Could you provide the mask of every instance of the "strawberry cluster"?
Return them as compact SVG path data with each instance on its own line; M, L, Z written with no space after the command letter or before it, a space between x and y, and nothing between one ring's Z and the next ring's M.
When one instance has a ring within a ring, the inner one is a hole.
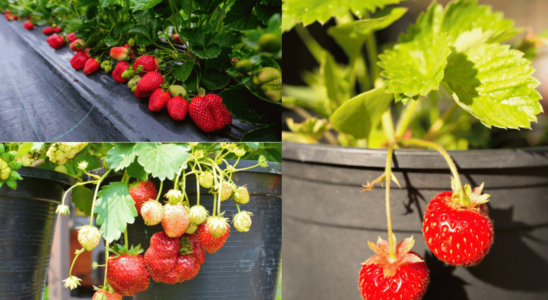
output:
M17 20L21 20L20 19L17 15L13 14L10 10L6 10L4 13L5 18L9 21Z

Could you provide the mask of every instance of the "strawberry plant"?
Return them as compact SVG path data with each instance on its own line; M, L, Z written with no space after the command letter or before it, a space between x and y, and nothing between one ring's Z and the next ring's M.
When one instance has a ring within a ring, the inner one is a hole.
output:
M218 131L231 124L233 117L244 123L254 124L256 128L244 135L242 140L279 140L279 114L281 110L281 1L274 0L246 1L227 0L178 2L174 1L141 1L137 0L115 1L41 1L21 0L14 3L2 0L0 6L8 10L5 18L28 17L29 21L24 27L32 31L35 25L52 25L43 29L51 48L58 49L68 44L75 54L71 66L76 70L82 70L88 76L101 70L107 73L112 72L113 80L127 85L138 99L149 99L149 111L156 112L166 109L174 121L183 121L187 115L205 132ZM210 104L200 100L209 95L219 97L220 101ZM197 106L188 105L194 101L205 103ZM182 98L169 101L176 97Z

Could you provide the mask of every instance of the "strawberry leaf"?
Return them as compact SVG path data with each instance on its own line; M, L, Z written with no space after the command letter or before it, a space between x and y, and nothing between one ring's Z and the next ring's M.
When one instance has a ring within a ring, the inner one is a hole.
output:
M174 65L172 68L172 72L174 77L178 80L182 82L185 82L188 78L192 72L193 68L193 63L189 62L183 65Z
M92 190L83 186L77 186L72 192L72 201L79 210L87 216L90 216L91 214L92 205L94 193Z
M105 186L104 186L98 194L98 198L96 201L96 211L98 215L96 221L106 241L109 243L120 238L121 234L125 231L127 224L133 224L134 221L138 214L133 200L130 196L127 183L115 182Z
M256 3L256 0L239 0L232 6L230 10L226 15L224 20L224 24L229 28L236 30L243 31L251 29L256 29L259 24L259 20L256 15L253 14L253 9Z
M135 145L137 144L131 143L117 143L112 149L107 152L106 162L109 168L115 170L113 171L118 171L127 167L134 161L137 154L135 151Z
M143 166L142 166L135 160L126 170L129 176L142 180L147 180L148 176L148 173L145 171Z
M145 171L151 174L162 181L166 179L172 180L175 176L190 157L189 153L190 147L182 145L151 143L147 143L143 144L137 144L136 151L139 156L137 161L144 167Z
M215 69L209 68L202 73L201 82L207 89L212 90L217 90L222 88L226 86L230 81L231 77L225 72L219 71Z
M131 0L131 8L134 10L147 10L152 8L162 2L162 0Z
M221 92L224 104L234 117L238 119L242 122L261 125L271 125L279 123L279 118L281 111L281 104L263 100L250 91L244 84L237 84L226 89Z

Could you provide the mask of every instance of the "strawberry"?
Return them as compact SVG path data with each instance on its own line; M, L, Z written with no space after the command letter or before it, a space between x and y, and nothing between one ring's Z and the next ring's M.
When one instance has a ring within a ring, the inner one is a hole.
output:
M144 220L145 224L149 226L153 226L158 224L162 221L164 213L164 209L162 205L158 202L152 199L150 200L145 202L141 208L141 214Z
M221 202L222 201L228 200L231 197L233 193L233 189L231 184L227 183L224 183L219 193L220 193Z
M184 234L181 240L182 240L181 244L191 243L190 244L190 250L191 254L195 257L197 261L200 266L205 262L206 255L205 253L205 249L200 240L200 237L196 234Z
M169 91L172 97L181 96L179 97L186 98L187 94L187 92L185 88L180 85L170 85L168 88Z
M127 249L124 247L116 244L112 250L116 254L111 256L108 261L107 272L107 279L113 289L119 294L123 296L132 296L147 289L149 284L149 273L146 267L144 259L140 254L142 250L139 244L135 249L132 245L131 249Z
M164 79L161 74L155 71L152 71L145 74L138 83L137 86L141 92L153 92L157 90L164 82Z
M48 35L50 35L54 33L54 31L52 27L47 27L42 30L43 34Z
M167 104L171 97L168 91L165 91L161 88L159 88L154 91L150 97L148 107L150 111L155 112L159 111L165 108Z
M67 40L72 43L74 41L78 38L75 37L75 32L74 32L70 33L70 34L66 36Z
M230 113L224 105L220 96L210 94L203 96L198 96L193 98L189 106L189 114L196 125L206 132L211 132L219 130L231 124L232 120L232 117Z
M138 86L135 86L135 91L134 93L137 98L149 98L152 94L154 92L143 92L139 90Z
M167 235L172 238L178 238L182 236L188 228L189 222L189 216L187 211L185 207L181 204L172 204L168 203L164 205L164 217L162 221L162 225Z
M55 35L51 35L47 40L47 41L51 47L55 49L59 49L65 46L65 41L61 36Z
M198 225L203 224L206 220L209 214L209 213L206 208L200 205L196 205L192 207L191 208L189 212L190 222L195 224Z
M249 193L247 187L243 186L235 189L233 196L233 200L237 203L242 204L247 204L249 201Z
M206 171L202 172L199 178L199 182L201 186L207 189L212 187L213 183L213 174L209 171Z
M124 298L120 295L115 293L111 293L107 291L101 290L97 290L94 294L92 298L92 300L94 300L101 299L103 292L106 298L103 298L103 299L108 300L121 300Z
M172 41L176 44L180 45L184 45L184 43L181 38L178 34L173 34L172 37Z
M70 48L72 52L76 52L85 50L85 44L83 40L81 39L77 39L70 43Z
M181 246L181 242L179 238L171 238L164 232L159 232L154 234L151 238L150 243L150 247L156 249L159 257L164 258L175 256L179 253Z
M153 277L155 281L159 282L163 282L163 276L169 273L175 266L177 261L178 253L164 258L159 256L158 253L159 251L152 247L150 247L145 254L145 263L149 272Z
M199 272L201 266L198 262L195 256L190 254L185 255L179 255L177 260L177 264L174 270L178 273L179 277L179 284L186 280L190 280L196 277Z
M125 61L129 59L129 57L130 49L127 47L122 47L112 47L110 50L110 56L115 59L119 61Z
M437 258L450 265L467 267L478 265L488 252L493 243L494 237L494 232L492 223L488 216L487 202L490 195L481 195L483 184L472 192L469 185L465 185L464 193L452 192L443 192L434 197L427 207L423 224L423 232L427 245ZM465 202L458 198L465 198Z
M157 195L156 187L153 182L149 181L136 181L129 186L129 191L130 195L134 201L136 210L140 216L141 212L141 208L145 202L151 199L156 199Z
M34 26L32 22L28 21L26 22L25 22L23 26L24 26L25 29L30 30L34 29Z
M167 108L168 112L172 119L176 121L180 121L184 119L186 117L188 110L188 102L182 98L178 96L171 98L167 103Z
M88 54L87 54L83 51L79 51L73 56L70 62L72 67L76 70L79 70L84 68L86 63L89 58Z
M133 65L133 69L137 72L139 72L142 77L146 72L154 71L158 71L158 61L155 57L146 55L144 55L137 59Z
M93 58L89 58L86 62L83 70L84 74L89 75L95 72L100 69L100 65L98 61L97 60Z
M198 226L197 233L203 246L208 253L213 253L217 251L222 248L226 241L230 233L230 227L227 223L227 228L226 232L221 237L215 238L210 232L208 228L208 222Z
M78 228L78 240L80 244L85 250L90 251L92 250L100 243L101 239L101 235L98 229L95 227L88 225L86 225Z
M124 43L124 47L128 48L129 50L129 55L131 59L135 59L135 57L136 57L132 48L130 45L126 43L125 45Z
M242 211L233 216L233 222L234 226L238 232L249 232L252 222L251 216L253 216L252 212Z
M383 240L379 237L377 245L369 242L370 249L378 253L364 262L359 274L359 286L363 300L392 299L419 300L425 294L429 281L429 275L426 263L417 253L410 251L414 243L413 237L408 238L397 245L394 251L394 258L390 258L389 242Z
M124 71L129 67L129 64L126 62L119 62L115 67L112 73L112 75L115 81L120 83L124 83L128 81L129 80L121 77L121 76Z
M53 30L55 33L59 33L63 30L61 28L57 26L58 27L53 28Z
M228 223L227 224L228 219L223 217L217 216L213 216L215 217L211 217L207 218L207 221L208 229L212 236L216 238L223 236L225 234Z

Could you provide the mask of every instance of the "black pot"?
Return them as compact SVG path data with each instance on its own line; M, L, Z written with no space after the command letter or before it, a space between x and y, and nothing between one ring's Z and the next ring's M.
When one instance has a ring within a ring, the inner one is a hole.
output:
M487 150L451 151L450 154L457 164L462 181L475 187L485 182L485 193L492 195L489 206L495 229L495 240L491 251L476 268L456 268L445 265L432 255L428 249L421 231L424 210L429 201L438 193L451 190L449 170L445 161L437 152L425 150L396 150L393 162L393 170L402 187L391 184L391 206L394 231L398 241L412 235L417 239L413 250L424 257L430 271L431 281L423 300L455 299L462 300L497 299L548 300L548 147L524 150ZM371 192L361 193L361 185L373 180L383 173L386 159L386 149L365 149L283 143L283 159L285 182L284 195L289 201L284 201L283 216L284 299L361 299L358 284L358 274L362 262L374 254L367 246L367 241L376 242L378 235L387 240L384 188L379 185Z
M36 300L43 299L45 290L47 273L57 218L56 209L62 199L64 188L72 183L72 178L64 174L52 171L35 168L22 168L18 172L24 179L17 182L18 186L15 191L4 184L0 189L0 299Z
M196 278L181 284L170 285L155 282L151 279L148 289L132 297L123 298L145 300L160 299L164 300L175 299L233 299L241 300L274 299L277 291L277 283L281 267L280 263L282 234L281 227L281 211L282 207L281 194L281 163L269 163L269 167L265 168L258 167L245 171L234 173L233 179L238 186L247 185L250 195L250 202L239 207L244 210L254 213L253 223L249 232L240 234L232 225L230 235L223 248L212 254L207 253L205 262ZM129 243L135 245L141 244L144 250L149 248L151 235L164 230L161 225L151 227L145 225L143 219L139 216L133 225L128 226ZM192 206L196 201L196 183L194 175L190 175L186 185L186 189ZM200 188L200 201L211 213L213 197L207 189ZM222 206L222 211L226 211L225 216L232 220L232 216L237 213L237 209L233 201L223 201ZM242 168L255 165L257 161L240 161L237 168ZM163 187L162 196L173 187L173 182L166 180ZM158 180L153 180L158 189L160 183ZM120 180L118 176L111 179Z

